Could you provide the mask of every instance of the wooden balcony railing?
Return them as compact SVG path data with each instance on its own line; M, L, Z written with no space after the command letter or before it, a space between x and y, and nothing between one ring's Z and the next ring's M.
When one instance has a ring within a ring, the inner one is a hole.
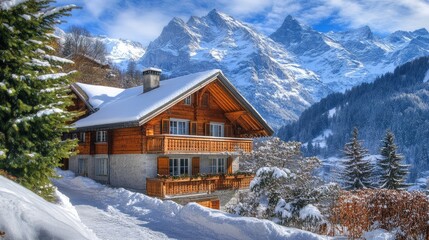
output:
M146 136L143 142L144 153L165 153L163 154L172 153L209 153L230 152L234 152L240 150L247 152L252 151L252 144L253 140L248 138L228 138L204 136L170 135L156 135L152 136Z
M249 187L250 183L254 176L241 176L218 176L202 179L203 178L192 179L188 178L184 179L173 179L151 178L146 178L146 195L163 198L167 196L182 195L200 193L209 193L213 192L217 190L225 190L244 189Z

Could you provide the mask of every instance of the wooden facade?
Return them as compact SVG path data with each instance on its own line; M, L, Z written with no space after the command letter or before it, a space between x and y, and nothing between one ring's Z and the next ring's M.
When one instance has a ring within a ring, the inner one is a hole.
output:
M252 149L252 139L246 137L258 136L264 131L256 119L252 118L251 114L245 111L233 97L222 89L219 82L215 81L192 95L190 104L185 104L183 101L175 105L170 108L139 127L108 129L99 131L107 131L107 142L96 142L95 135L97 131L87 131L85 141L80 143L78 148L79 154L134 154L157 153L171 154L172 153L208 153L231 152L239 150L250 152ZM189 135L178 135L170 134L169 123L170 119L179 119L188 121L188 131ZM210 123L220 123L224 125L223 133L224 137L212 137ZM84 105L82 101L76 101L78 109L82 111Z
M227 156L229 152L252 152L253 141L250 137L267 136L271 135L272 131L254 110L237 97L237 93L217 78L187 96L181 96L180 102L177 100L165 110L154 115L133 127L117 125L103 128L91 127L85 128L85 136L79 144L78 149L78 155L91 155L156 154L157 176L167 176L171 174L171 162L178 159L170 159L169 155L178 155L189 156L189 175L199 175L201 170L201 156L213 154L224 157L223 162L225 169L224 176L214 176L210 178L179 179L175 178L146 178L146 193L151 196L162 197L198 193L210 193L217 190L248 188L253 176L232 176L233 159ZM73 89L77 96L74 109L82 112L86 115L97 110L89 107L87 96L78 89ZM219 201L203 201L202 205L219 208ZM178 127L178 122L181 122L182 132L176 132ZM97 143L97 136L103 135L102 140ZM205 165L210 159L206 158Z

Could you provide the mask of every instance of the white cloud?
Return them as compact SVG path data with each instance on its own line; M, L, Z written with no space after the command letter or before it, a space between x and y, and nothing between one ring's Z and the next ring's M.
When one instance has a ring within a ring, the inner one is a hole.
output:
M413 30L424 27L429 28L429 2L422 0L399 0L395 1L389 0L363 0L359 1L351 0L327 0L327 4L333 8L337 13L336 17L337 21L354 28L366 25L370 26L374 30L380 32L390 32L401 29L402 30Z
M95 17L97 18L101 16L104 12L110 10L108 9L114 8L116 7L119 0L86 0L88 1L84 1L85 5L84 7Z
M146 45L160 35L163 28L171 19L170 17L161 12L149 11L144 11L137 9L131 9L126 11L122 11L115 17L114 21L107 23L105 26L109 36L116 38L120 38L132 40L141 42Z

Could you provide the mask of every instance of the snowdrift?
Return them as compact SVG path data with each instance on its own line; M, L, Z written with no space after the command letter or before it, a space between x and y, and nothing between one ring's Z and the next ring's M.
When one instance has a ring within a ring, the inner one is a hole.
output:
M164 201L121 188L111 188L84 177L76 177L69 171L59 171L57 172L64 177L58 180L54 180L54 184L61 189L67 190L72 189L81 194L92 193L98 209L115 209L125 214L130 215L142 221L147 222L147 221L156 222L155 230L165 233L169 238L186 239L193 236L197 239L292 239L296 240L303 239L310 240L323 239L327 239L327 237L296 229L284 227L267 220L261 220L254 218L242 217L203 207L195 203L191 203L185 206L182 206L171 201Z
M94 233L81 223L76 211L69 201L67 197L57 191L60 203L56 204L50 203L29 190L12 181L0 176L0 231L6 232L3 239L98 239Z

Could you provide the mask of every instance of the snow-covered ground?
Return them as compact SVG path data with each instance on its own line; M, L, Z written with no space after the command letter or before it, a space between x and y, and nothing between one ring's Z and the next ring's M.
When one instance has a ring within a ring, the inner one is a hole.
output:
M69 171L62 171L57 172L62 175L61 179L54 180L54 184L58 187L57 193L59 200L58 204L49 203L25 188L5 178L0 175L0 232L5 232L3 239L294 239L298 240L327 239L331 238L292 228L283 227L270 221L232 215L216 210L206 208L194 203L182 206L170 201L164 201L121 188L110 188L85 177L77 177ZM368 239L393 239L392 235L382 230L377 230L367 234Z
M69 197L83 224L92 229L99 238L106 239L226 239L328 239L326 237L295 229L283 227L267 220L260 220L253 218L241 217L210 209L192 203L185 206L179 205L171 201L163 201L121 188L110 188L83 177L76 177L70 171L58 171L64 178L53 181L61 193Z
M4 237L0 239L93 239L98 239L96 235L82 223L76 211L69 201L67 197L57 191L59 202L58 204L49 203L34 193L14 182L0 176L0 232L4 232Z

